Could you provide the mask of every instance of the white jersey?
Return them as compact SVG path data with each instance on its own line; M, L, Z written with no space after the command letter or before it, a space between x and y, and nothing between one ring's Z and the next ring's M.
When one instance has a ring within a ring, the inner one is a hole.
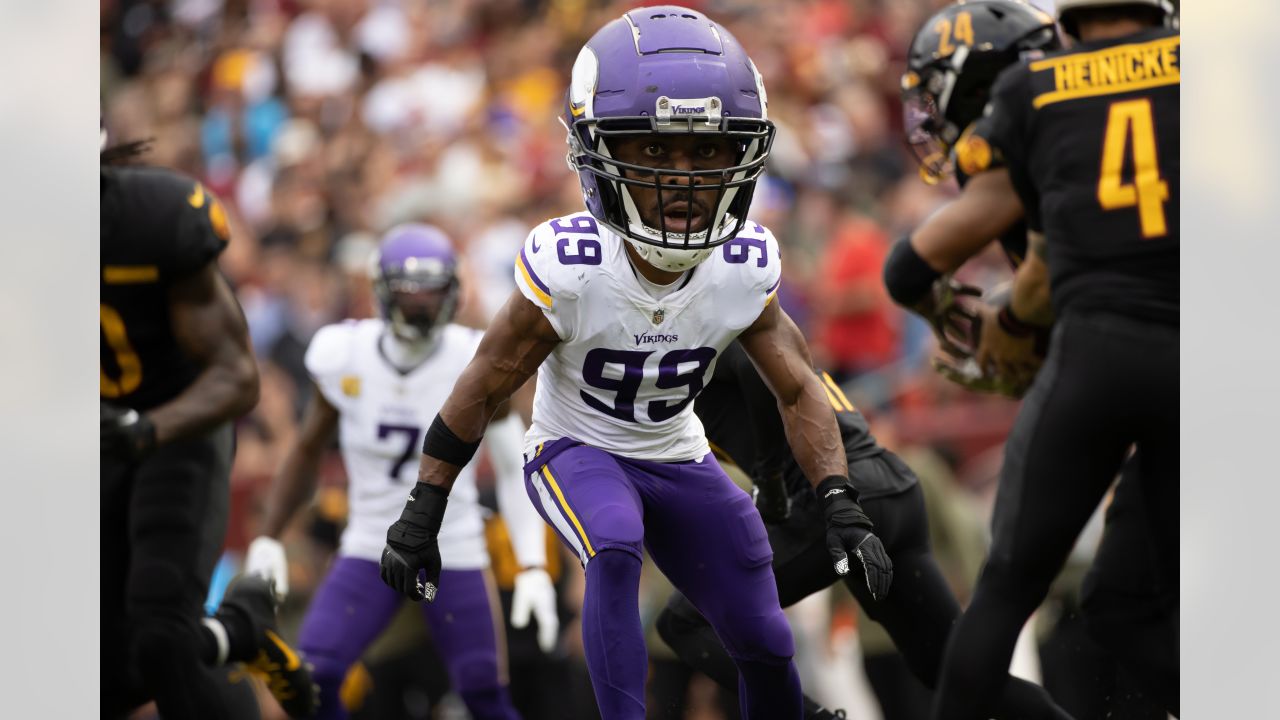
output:
M528 237L515 262L516 284L527 298L541 308L562 341L539 368L532 424L526 436L526 447L568 436L623 457L670 462L701 458L709 452L702 425L693 411L693 401L712 372L719 353L756 319L775 295L781 278L780 252L776 240L766 228L750 221L740 236L720 247L681 280L678 289L657 300L643 288L625 252L623 239L600 225L587 213L578 213L540 224Z
M386 324L382 319L369 319L326 326L317 332L307 351L304 364L324 396L340 413L339 442L349 482L349 517L339 550L341 555L379 561L389 527L399 518L417 479L424 434L472 357L483 333L451 323L439 334L437 347L424 363L407 373L401 373L384 356L378 345ZM473 464L461 470L450 494L439 537L443 567L451 569L478 569L489 565Z

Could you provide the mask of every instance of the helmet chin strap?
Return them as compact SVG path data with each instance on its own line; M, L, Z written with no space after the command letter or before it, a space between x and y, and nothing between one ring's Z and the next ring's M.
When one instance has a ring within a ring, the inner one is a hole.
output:
M714 248L690 250L661 248L629 238L624 238L632 247L643 261L661 270L669 272L682 272L690 269L702 262L708 257Z

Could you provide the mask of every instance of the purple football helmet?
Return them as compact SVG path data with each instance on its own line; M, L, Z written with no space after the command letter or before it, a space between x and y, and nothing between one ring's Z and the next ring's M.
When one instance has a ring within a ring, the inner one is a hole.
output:
M699 12L676 6L635 8L600 29L581 50L574 65L562 120L568 129L568 164L578 173L586 206L594 217L630 242L645 260L664 270L684 270L706 258L714 247L732 239L743 227L757 180L761 176L776 130L767 117L767 98L761 76L740 44L727 30ZM617 161L609 143L615 138L670 134L715 136L730 139L737 154L728 168L708 170L659 169ZM642 185L670 195L675 179L687 180L676 203L690 208L682 232L668 230L664 211L658 228L644 223L628 188ZM695 185L699 193L715 192L706 229L691 233Z
M439 228L424 224L403 224L390 229L383 237L371 271L374 290L383 314L397 337L408 342L428 341L453 318L458 296L457 259L449 238Z

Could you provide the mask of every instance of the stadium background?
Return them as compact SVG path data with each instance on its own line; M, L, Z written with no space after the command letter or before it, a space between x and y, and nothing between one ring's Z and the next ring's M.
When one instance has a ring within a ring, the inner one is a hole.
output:
M238 427L232 515L222 575L231 574L255 532L264 491L294 433L308 390L302 355L312 334L325 323L375 313L365 271L378 234L399 221L429 221L445 229L467 256L464 321L481 327L511 291L513 254L533 224L582 207L577 181L564 164L564 130L557 121L572 59L593 30L638 3L577 0L101 0L101 83L105 120L114 140L154 138L149 162L189 172L223 197L237 232L221 263L245 310L263 378L261 403ZM912 463L927 487L935 546L962 600L980 564L1002 441L1016 407L1009 400L971 395L941 381L927 365L933 343L926 328L890 303L879 280L887 246L955 192L953 185L926 186L901 140L898 84L909 39L922 19L946 2L930 0L808 0L780 3L757 0L686 1L728 26L747 48L765 78L778 139L752 213L779 236L786 261L781 300L805 332L817 362L828 368L870 419L879 439ZM887 717L913 717L896 702L928 696L908 678L886 639L840 591L821 595L791 611L807 691L861 719L880 712L863 676L874 678ZM361 717L466 717L439 682L415 680L433 661L419 618L408 613L368 657L368 673L353 676L352 688L372 685ZM537 660L530 639L510 630L516 695L548 686L557 708L544 717L590 717L590 692L573 615L581 590L573 561L562 563L563 651L551 662ZM332 550L343 516L343 470L335 451L326 463L319 501L288 535L293 591L284 613L295 626ZM1023 652L1021 671L1053 684L1078 681L1061 667L1060 645L1078 641L1070 568L1059 591L1037 618L1041 653ZM695 678L688 690L688 718L733 717L708 683ZM965 270L969 281L988 287L1009 274L1002 258L992 253ZM647 574L642 611L651 623L668 588L656 573ZM670 678L661 641L654 639L655 685ZM1087 536L1079 560L1086 563L1091 541Z

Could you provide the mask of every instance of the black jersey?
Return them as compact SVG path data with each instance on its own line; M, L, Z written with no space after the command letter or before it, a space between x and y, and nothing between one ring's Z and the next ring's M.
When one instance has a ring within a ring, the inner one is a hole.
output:
M192 382L200 370L178 345L171 327L168 292L171 284L211 263L225 247L229 236L226 214L213 196L194 180L169 170L141 167L102 167L100 174L100 393L101 399L140 410L150 409L175 397Z
M785 438L785 431L775 398L740 345L736 341L728 346L719 358L713 375L695 402L695 411L702 423L707 437L717 453L726 456L755 479L781 472L791 492L810 487ZM885 451L871 434L866 420L825 372L817 371L835 414L849 461L879 455ZM910 483L897 478L869 478L864 481L854 478L854 484L862 498L892 494L908 487Z
M1176 324L1179 316L1179 165L1180 35L1171 29L1153 29L1118 39L1091 42L1004 70L994 86L986 113L957 145L958 160L976 170L991 162L1004 162L1025 207L1028 226L1046 235L1055 313L1104 309L1146 320Z

